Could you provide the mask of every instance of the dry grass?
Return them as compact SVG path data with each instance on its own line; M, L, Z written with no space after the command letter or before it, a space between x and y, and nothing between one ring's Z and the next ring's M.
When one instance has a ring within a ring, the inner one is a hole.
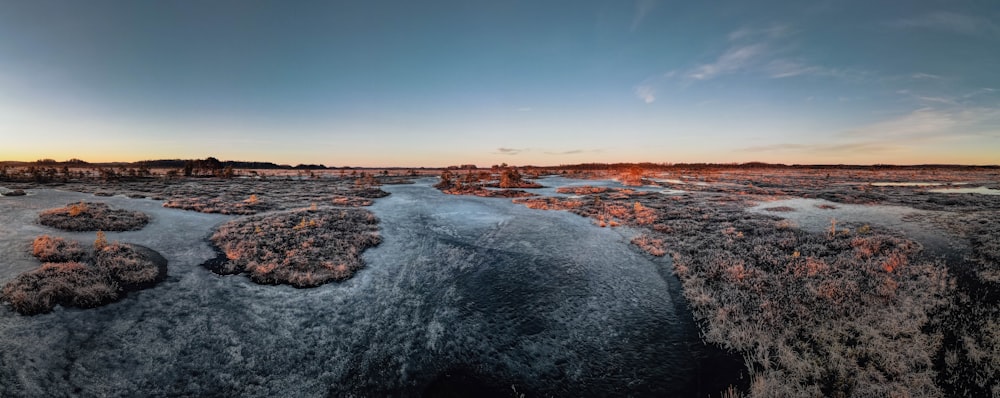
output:
M46 235L38 236L33 242L32 247L32 254L41 261L47 263L73 262L82 261L89 257L89 254L78 241L67 241L61 238L53 237Z
M253 281L263 284L288 284L298 287L315 287L329 282L347 279L364 266L360 255L365 249L378 245L381 241L377 226L378 220L373 214L365 210L353 208L320 208L316 210L305 210L284 212L238 219L224 225L212 236L212 240L224 253L227 260L212 269L221 274L247 273Z
M141 251L132 246L113 242L96 251L95 255L94 266L102 270L123 289L129 291L148 287L166 277L166 268L159 266L149 258L149 254Z
M149 217L142 212L119 209L111 209L106 203L80 202L70 204L61 208L45 210L39 214L39 224L68 231L95 231L99 230L112 231L130 231L142 229L149 221Z
M61 239L42 236L35 240L34 255L45 262L37 269L23 273L5 285L2 291L2 300L8 303L13 310L25 315L31 315L50 312L56 305L90 308L116 301L127 292L150 286L166 277L166 261L156 253L151 250L114 242L96 251L93 255L81 254L82 246L75 242L66 242ZM92 263L70 260L75 257L96 259Z
M514 199L512 203L522 204L529 208L543 210L569 210L578 208L584 205L583 201L578 200L548 197L542 197L540 198L528 198Z
M271 209L272 205L257 198L257 195L251 195L247 199L241 200L235 200L220 198L208 198L204 197L184 198L169 200L163 204L163 207L195 211L205 213L214 213L232 215L248 215Z
M540 184L523 179L521 175L516 169L504 168L495 174L484 171L480 173L469 172L464 175L459 175L446 170L440 175L440 181L433 186L446 194L457 195L465 195L485 197L498 197L515 198L536 196L536 195L522 190L510 188L542 188ZM502 188L500 189L486 189L488 188Z
M22 274L4 286L2 293L4 301L8 302L12 309L24 315L30 315L50 312L55 305L73 306L83 308L90 308L113 302L118 296L118 287L108 275L100 270L79 262L67 262L63 263L45 263L39 268Z
M377 184L366 183L358 184L355 178L344 178L325 177L321 179L301 179L289 176L283 177L232 179L210 178L193 178L125 180L116 181L114 185L104 185L84 180L60 184L61 189L105 195L119 194L131 197L145 197L164 201L164 207L209 213L237 215L253 215L264 211L296 209L308 206L312 203L324 203L339 198L348 197L352 203L387 196L388 192L381 190Z
M676 273L682 282L685 296L701 327L703 339L743 355L754 376L749 396L938 396L942 393L935 381L934 358L941 346L942 334L931 329L931 315L947 307L954 288L943 264L919 260L922 248L915 242L866 228L866 234L813 234L797 229L794 224L743 211L750 203L747 196L694 194L667 196L626 192L601 192L568 205L566 199L542 198L515 201L538 209L565 209L594 219L600 225L624 224L646 230L631 242L652 255L672 254Z
M663 257L666 253L664 245L664 240L653 238L645 234L634 237L631 241L631 243L637 246L651 255L658 257Z
M606 187L584 186L577 186L575 187L560 187L556 189L556 193L569 194L582 195L593 194L597 194L607 192L611 189Z
M522 190L510 189L487 189L479 186L463 185L453 186L453 187L440 190L444 193L454 195L464 195L484 197L495 197L516 198L538 196L536 195Z

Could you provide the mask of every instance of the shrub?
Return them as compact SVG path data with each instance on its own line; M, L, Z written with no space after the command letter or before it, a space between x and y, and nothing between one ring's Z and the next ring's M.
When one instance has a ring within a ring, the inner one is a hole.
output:
M241 201L228 200L224 198L207 198L203 197L189 198L181 198L169 200L163 204L163 207L187 210L191 210L204 213L214 213L230 215L249 215L274 208L271 204L259 199L256 195L251 195L249 198Z
M67 241L61 238L53 237L46 235L38 236L33 242L32 247L32 254L41 261L46 263L71 262L84 260L88 256L87 252L79 242L73 241Z
M79 262L67 262L65 263L45 263L39 268L22 274L3 287L3 299L8 302L13 309L25 315L29 315L50 312L56 304L86 308L95 307L113 301L118 297L117 286L105 273Z
M314 287L328 282L347 279L364 266L360 255L365 249L378 245L381 241L377 229L378 220L373 214L365 210L354 208L321 208L315 211L306 210L283 212L234 220L220 227L211 239L225 255L226 260L221 264L212 267L215 272L223 274L247 273L253 281L263 284L288 284L298 287Z
M70 204L64 207L46 210L39 214L39 224L68 231L94 231L98 230L113 231L130 231L142 229L149 221L149 217L142 212L117 209L112 209L104 203L95 203L81 202Z
M644 234L632 238L631 243L637 246L651 255L658 257L662 257L666 254L666 250L664 248L664 241L661 239L656 239Z
M129 290L150 286L166 277L166 268L159 266L153 257L159 255L155 253L144 252L134 246L114 242L106 245L97 251L94 265L105 272L124 289Z
M58 261L46 262L39 268L23 273L4 286L0 297L9 304L12 309L24 315L30 315L49 312L57 305L90 308L116 301L126 292L150 286L166 277L166 260L152 250L115 242L98 249L93 256L79 255L85 258L94 258L92 265L82 261L68 261L70 255L77 256L83 249L77 242L67 243L61 239L42 236L34 240L33 253L41 259L50 258Z

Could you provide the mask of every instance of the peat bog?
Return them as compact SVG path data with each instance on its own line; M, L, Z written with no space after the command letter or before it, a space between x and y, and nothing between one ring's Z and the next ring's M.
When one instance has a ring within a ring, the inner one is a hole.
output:
M996 187L997 170L735 169L632 169L515 169L437 172L440 177L413 176L196 178L156 177L104 181L77 177L56 183L4 182L3 222L14 227L2 234L0 277L8 310L0 311L0 332L9 337L0 344L0 396L44 395L70 391L86 395L271 395L294 390L298 395L555 396L626 395L641 396L987 396L1000 394L1000 294L1000 197L985 191L937 191L956 187ZM114 240L133 242L163 254L163 267L137 267L142 257ZM139 227L107 228L84 213L115 221L146 219ZM94 230L115 231L93 251ZM128 266L110 267L112 254L128 259ZM40 214L58 214L60 222L44 222ZM17 189L27 197L6 197Z

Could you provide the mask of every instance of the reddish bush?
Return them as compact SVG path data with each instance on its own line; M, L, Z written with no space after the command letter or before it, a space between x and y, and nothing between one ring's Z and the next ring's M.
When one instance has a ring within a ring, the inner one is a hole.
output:
M31 254L43 262L64 262L81 261L87 257L88 253L79 242L73 241L67 241L61 238L55 238L48 235L43 235L38 237L33 241Z

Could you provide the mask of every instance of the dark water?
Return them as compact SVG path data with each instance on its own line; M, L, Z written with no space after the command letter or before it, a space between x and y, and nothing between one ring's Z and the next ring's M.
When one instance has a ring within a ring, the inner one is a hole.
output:
M597 228L587 219L566 212L530 210L505 199L445 196L432 189L427 180L414 185L387 186L392 195L378 200L371 209L382 219L383 244L364 253L368 266L350 280L313 289L255 285L243 276L218 276L199 266L213 254L197 248L221 218L186 219L191 213L159 209L149 229L182 233L186 242L137 234L131 237L171 259L168 281L108 306L92 310L60 309L49 315L23 317L5 309L0 314L0 396L100 395L385 396L513 396L514 390L527 396L704 396L721 392L740 370L740 361L725 360L700 343L666 259L650 259L628 245L628 231ZM23 208L0 201L0 221L24 220ZM145 201L113 198L116 206L151 210ZM10 268L0 276L3 283L17 275ZM8 244L0 255L7 257L19 245ZM33 200L44 200L51 192L39 191Z

